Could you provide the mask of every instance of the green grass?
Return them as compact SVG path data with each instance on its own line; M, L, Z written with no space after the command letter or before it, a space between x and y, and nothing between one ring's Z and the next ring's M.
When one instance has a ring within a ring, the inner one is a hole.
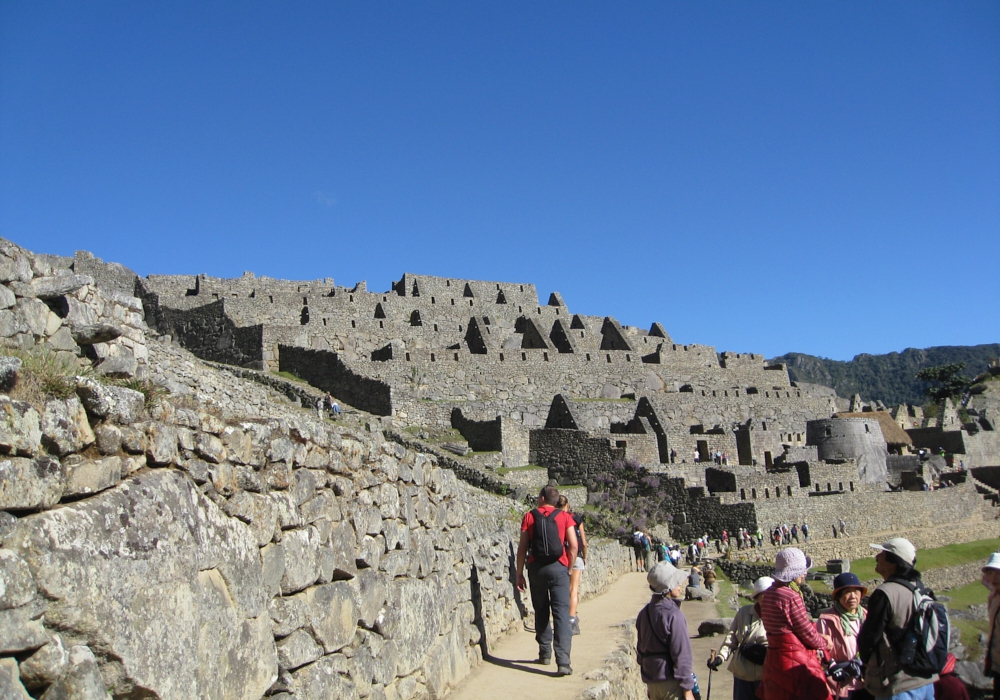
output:
M733 617L738 610L731 607L729 602L729 598L736 593L738 589L726 576L720 567L716 566L715 571L720 588L716 605L717 612L720 617L725 618Z
M917 552L917 569L922 572L934 569L960 565L987 559L990 554L996 551L1000 551L1000 539L987 539L967 543L955 544L937 548L921 550ZM850 570L858 576L862 581L879 578L875 571L875 561L873 557L851 561Z
M278 371L273 373L274 374L279 377L289 380L302 383L306 383L304 380L290 372L286 371Z
M983 654L983 650L979 642L979 633L989 633L989 622L986 620L978 620L952 619L952 633L958 632L960 641L966 648L966 658L974 660L982 659Z
M497 469L496 473L501 476L511 472L521 472L535 470L543 470L547 468L534 465L523 466L511 468L503 467ZM475 454L481 454L480 452Z
M988 597L988 590L979 581L941 592L952 599L948 604L949 608L955 610L961 610L973 605L986 604Z

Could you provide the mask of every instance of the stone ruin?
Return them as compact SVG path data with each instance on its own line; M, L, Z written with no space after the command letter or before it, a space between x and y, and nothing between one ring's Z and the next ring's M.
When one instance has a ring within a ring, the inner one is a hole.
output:
M441 698L465 676L499 638L532 614L511 580L521 502L509 498L497 464L475 462L477 455L496 453L509 468L534 463L561 484L583 484L616 460L634 459L660 475L677 508L674 535L793 520L815 523L846 517L857 532L905 532L920 546L991 536L997 530L993 507L968 482L935 492L884 492L879 465L865 460L888 451L878 420L830 418L841 406L826 388L793 384L782 366L768 366L760 355L717 353L709 346L675 345L659 323L644 332L608 318L571 314L558 293L540 306L534 286L408 275L382 294L321 282L138 276L81 252L73 258L35 254L0 240L0 337L12 355L42 351L80 366L64 395L31 404L16 393L30 368L14 358L0 364L0 636L0 697L189 698L308 700L323 698ZM610 541L593 548L582 595L597 594L631 566L630 550ZM415 436L423 429L456 430L477 453L449 456ZM327 390L350 409L338 423L323 419L310 407ZM834 440L810 439L814 426L830 426ZM272 372L291 372L313 386L286 380ZM828 553L829 543L809 544L810 554ZM729 464L715 464L714 452L728 453ZM850 556L854 540L836 545ZM833 431L846 419L850 435Z

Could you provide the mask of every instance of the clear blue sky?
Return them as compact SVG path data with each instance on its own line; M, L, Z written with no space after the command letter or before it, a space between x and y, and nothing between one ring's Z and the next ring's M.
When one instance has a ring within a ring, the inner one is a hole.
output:
M140 272L237 276L245 270L287 279L330 277L347 286L366 278L370 289L384 291L402 272L535 283L543 300L558 289L573 312L610 315L640 327L660 320L677 341L773 355L795 350L836 358L932 345L998 342L1000 328L1000 2L585 3L17 2L0 1L0 234L36 251L68 254L83 248Z

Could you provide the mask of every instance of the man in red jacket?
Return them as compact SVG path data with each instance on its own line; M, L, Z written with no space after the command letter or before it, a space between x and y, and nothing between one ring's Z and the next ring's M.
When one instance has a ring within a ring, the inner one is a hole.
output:
M545 486L538 495L537 508L524 514L516 561L518 589L523 592L525 588L524 566L527 559L531 599L535 614L535 638L539 645L538 663L545 665L551 663L553 633L558 676L572 675L570 660L572 634L569 618L570 562L575 562L578 546L575 531L575 523L570 514L556 508L559 496L558 490L552 486Z

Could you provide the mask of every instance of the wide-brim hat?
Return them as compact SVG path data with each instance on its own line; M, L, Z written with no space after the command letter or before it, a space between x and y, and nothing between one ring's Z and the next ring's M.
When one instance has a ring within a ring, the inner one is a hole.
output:
M756 600L760 595L771 587L774 583L774 579L770 577L765 576L757 579L753 584L753 592L751 595L751 600Z
M840 591L848 589L860 589L863 597L868 593L867 587L863 586L856 574L849 572L844 572L834 578L833 585L832 597L837 598Z
M902 538L893 538L880 545L878 544L870 544L871 548L893 554L911 566L915 565L916 555L916 548L908 539Z
M647 582L652 590L657 593L662 593L673 590L678 587L686 584L688 580L688 574L676 568L670 562L664 561L660 561L647 573Z
M812 564L811 559L804 554L799 548L790 547L780 551L776 556L775 567L773 578L784 583L788 583L807 573Z
M992 569L996 570L1000 570L1000 552L996 552L991 554L986 564L982 567L982 571L984 571Z

